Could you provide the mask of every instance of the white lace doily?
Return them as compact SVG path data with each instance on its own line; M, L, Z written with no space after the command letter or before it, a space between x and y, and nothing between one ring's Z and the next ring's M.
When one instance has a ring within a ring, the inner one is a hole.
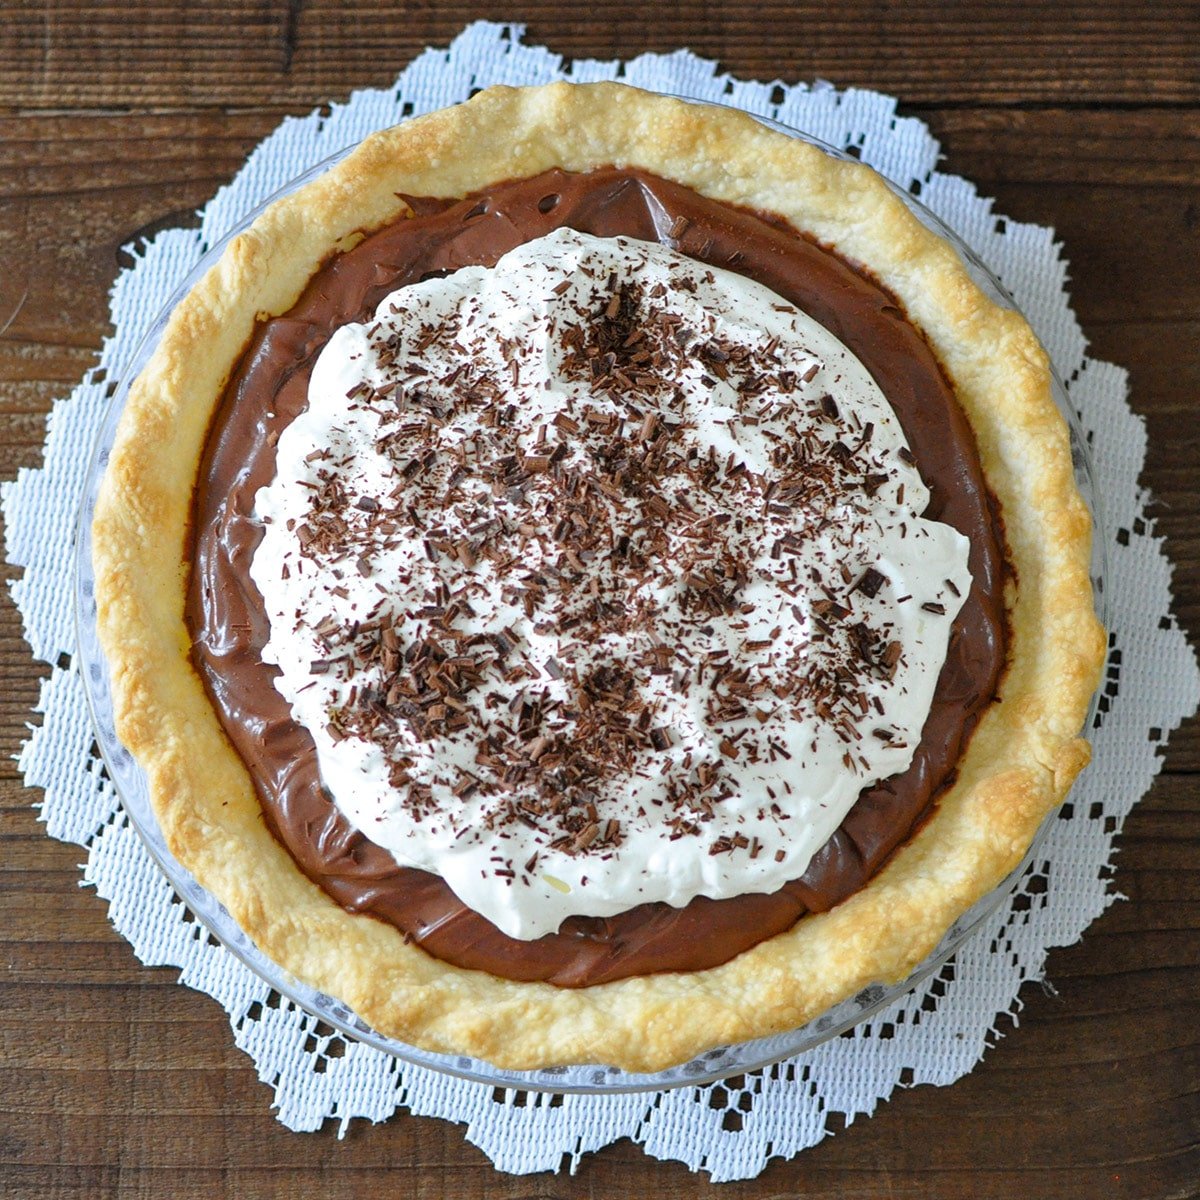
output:
M866 1116L897 1087L951 1083L970 1071L996 1035L998 1016L1018 1012L1022 982L1041 978L1048 948L1073 943L1113 899L1110 864L1113 836L1158 771L1164 738L1200 701L1200 673L1170 610L1170 566L1144 512L1148 498L1136 482L1145 457L1145 427L1127 405L1125 372L1090 358L1065 292L1066 266L1050 229L1003 219L968 181L935 171L939 147L921 121L897 116L895 99L874 92L738 81L686 51L619 62L565 61L544 48L521 44L521 27L476 23L447 49L424 52L387 89L356 92L345 105L283 122L203 211L199 229L169 230L132 249L135 263L118 277L112 293L113 336L104 343L99 366L49 416L44 468L25 471L2 491L10 561L26 569L12 589L34 655L52 665L37 708L44 716L19 757L28 784L45 789L42 813L49 835L87 847L85 877L110 903L110 918L145 964L181 968L181 982L211 994L229 1013L234 1038L273 1090L280 1121L293 1130L317 1130L328 1118L384 1120L399 1107L452 1120L505 1172L555 1171L624 1136L657 1157L677 1159L720 1180L752 1177L773 1157L790 1157L825 1137L831 1114ZM278 996L192 921L122 813L97 756L80 677L72 664L75 640L70 599L73 523L92 442L106 403L142 333L201 254L260 200L335 151L409 115L455 103L486 84L539 84L562 76L576 81L619 78L642 87L737 105L844 147L916 194L962 236L1002 280L1033 324L1062 375L1091 445L1099 494L1104 497L1112 653L1093 737L1095 756L1015 895L941 971L867 1023L795 1059L730 1083L624 1096L522 1095L416 1068L337 1034Z

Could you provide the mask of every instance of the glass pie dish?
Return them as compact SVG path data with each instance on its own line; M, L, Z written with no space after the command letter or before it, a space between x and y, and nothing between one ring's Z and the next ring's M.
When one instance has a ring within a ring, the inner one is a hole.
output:
M260 952L215 898L198 884L169 851L154 814L144 774L116 736L107 665L96 634L96 607L90 529L97 492L129 384L147 363L174 308L237 233L247 226L261 209L251 214L201 261L153 325L124 371L98 440L79 517L77 559L78 642L80 663L101 749L120 797L134 824L181 897L202 923L271 987L342 1031L408 1062L497 1085L519 1089L593 1092L659 1089L738 1074L802 1052L834 1036L900 996L937 968L1005 898L1026 864L959 918L932 954L900 985L868 987L797 1030L713 1050L677 1067L651 1074L632 1073L602 1066L576 1066L528 1071L502 1070L480 1060L425 1051L378 1034L342 1003L301 983ZM902 193L897 193L924 224L957 248L973 278L989 297L1004 307L1016 308L1010 297L967 248L931 214ZM1055 380L1056 398L1071 425L1075 471L1081 493L1096 511L1083 440L1066 405L1062 385ZM1093 581L1098 609L1103 620L1102 545L1093 540ZM293 182L284 192L292 191L333 164L341 154ZM831 147L819 147L837 156Z

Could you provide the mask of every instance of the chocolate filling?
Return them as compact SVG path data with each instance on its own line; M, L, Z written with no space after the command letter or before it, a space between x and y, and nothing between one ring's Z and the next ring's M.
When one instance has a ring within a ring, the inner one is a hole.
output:
M608 168L580 175L552 171L462 200L411 199L417 217L388 226L324 265L290 313L259 325L219 405L199 474L194 513L195 542L187 611L194 659L229 737L253 777L268 824L302 869L343 907L388 921L439 959L513 979L580 987L651 972L707 969L792 926L803 913L826 910L857 891L913 831L954 777L956 764L982 711L993 700L1005 659L1003 536L967 421L929 347L893 298L861 272L775 218L735 209L643 172ZM531 941L514 940L462 904L438 876L402 866L348 824L322 787L313 744L272 685L275 671L260 660L270 630L247 570L261 534L251 518L256 491L274 477L277 434L305 407L311 366L335 327L368 318L385 295L403 285L469 264L493 265L506 251L564 225L599 236L622 235L669 244L689 256L752 277L807 312L837 335L868 369L894 407L932 496L926 516L948 523L969 538L973 587L957 620L920 745L909 770L866 790L800 879L771 894L712 900L700 897L679 910L663 903L642 904L610 919L570 917L557 933Z

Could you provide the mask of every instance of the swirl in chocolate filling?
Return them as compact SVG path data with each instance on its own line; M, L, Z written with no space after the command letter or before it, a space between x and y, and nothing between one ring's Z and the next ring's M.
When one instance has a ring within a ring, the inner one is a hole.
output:
M197 665L230 738L255 780L265 817L302 869L345 907L387 920L440 959L510 978L584 986L648 972L710 968L792 925L804 912L826 910L859 889L913 829L947 785L979 715L994 697L1005 654L1003 541L967 422L925 341L884 290L834 255L771 218L736 210L641 172L606 169L578 176L555 171L459 201L411 200L417 215L373 234L319 271L292 312L260 325L229 386L214 421L196 492L194 565L187 612ZM493 265L506 251L564 225L602 237L623 235L663 242L692 257L754 278L828 327L866 366L892 404L932 495L925 516L945 522L969 537L973 587L957 619L920 746L908 771L866 790L802 877L775 893L720 900L697 898L681 909L647 903L610 918L570 917L556 933L530 941L511 939L466 907L437 876L402 866L350 826L321 787L312 740L293 720L260 653L269 633L261 602L247 571L261 532L251 517L256 491L273 477L277 434L305 407L312 363L335 327L368 318L386 294L417 279L470 264Z

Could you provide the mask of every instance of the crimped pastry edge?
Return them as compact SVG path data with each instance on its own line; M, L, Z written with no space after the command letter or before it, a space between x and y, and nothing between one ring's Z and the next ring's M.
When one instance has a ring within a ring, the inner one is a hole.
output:
M553 84L533 89L492 88L459 105L373 135L329 172L268 208L178 305L151 360L130 391L96 509L92 533L99 635L111 668L117 732L147 775L153 805L171 852L225 907L269 957L303 981L344 1001L378 1031L432 1051L471 1055L511 1070L596 1061L633 1071L656 1071L719 1045L794 1029L870 983L900 981L933 949L953 920L1007 876L1089 757L1079 731L1105 655L1088 576L1091 522L1075 485L1065 422L1054 404L1047 358L1024 319L984 297L949 244L925 228L875 173L766 128L740 112L665 98L617 84ZM436 961L376 919L348 914L305 877L267 828L246 769L227 741L191 661L184 612L192 489L213 410L257 319L287 311L328 255L408 210L396 194L453 197L557 167L579 172L600 165L637 166L719 200L773 212L865 267L898 297L938 354L975 432L985 474L1000 503L1018 585L1010 596L1012 643L1001 699L985 715L933 816L870 883L847 901L709 971L645 976L579 990L510 981Z

